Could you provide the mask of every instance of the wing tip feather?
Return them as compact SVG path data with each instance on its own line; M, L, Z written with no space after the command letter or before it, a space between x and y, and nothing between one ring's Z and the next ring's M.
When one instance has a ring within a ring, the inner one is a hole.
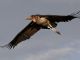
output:
M7 45L0 46L1 48L5 48L5 47L9 49L13 48L15 47L10 44L5 44Z

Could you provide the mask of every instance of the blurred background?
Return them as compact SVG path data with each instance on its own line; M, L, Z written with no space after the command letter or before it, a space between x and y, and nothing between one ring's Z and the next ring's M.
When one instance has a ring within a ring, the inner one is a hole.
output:
M80 19L77 18L69 22L63 22L58 24L57 29L59 29L59 31L63 34L60 36L57 34L49 30L41 30L30 38L30 39L23 42L19 44L13 49L10 50L6 48L0 48L0 60L80 60ZM19 32L27 25L28 25L30 21L26 20L25 21L25 16L28 16L34 14L43 14L60 15L67 15L77 11L80 10L80 0L0 0L0 44L1 46L6 44L10 42L17 34Z

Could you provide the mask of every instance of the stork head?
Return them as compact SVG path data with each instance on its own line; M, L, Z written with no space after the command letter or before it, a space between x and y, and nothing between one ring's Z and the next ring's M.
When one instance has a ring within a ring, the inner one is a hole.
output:
M24 18L27 20L33 20L31 21L36 22L38 20L39 16L37 15L32 15Z
M37 15L32 15L27 17L27 15L25 18L26 20L30 20L35 19L41 15L39 14L35 14Z
M25 19L27 20L31 20L35 18L36 16L37 15L32 15L27 17L26 15Z

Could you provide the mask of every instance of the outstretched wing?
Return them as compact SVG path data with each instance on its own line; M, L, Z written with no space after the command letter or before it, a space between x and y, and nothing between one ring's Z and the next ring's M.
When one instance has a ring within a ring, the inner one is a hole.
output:
M64 16L58 15L45 15L46 18L52 22L66 22L70 21L75 18L80 18L80 11L75 11L77 12L73 12L72 14L66 16L62 15Z
M13 48L19 43L27 39L28 39L34 34L38 31L40 30L40 26L35 23L32 22L27 26L18 34L17 35L9 44L5 45L6 46L10 48L10 49Z
M66 22L70 21L75 18L76 18L76 17L68 15L69 16L65 16L53 15L47 15L46 18L52 22Z

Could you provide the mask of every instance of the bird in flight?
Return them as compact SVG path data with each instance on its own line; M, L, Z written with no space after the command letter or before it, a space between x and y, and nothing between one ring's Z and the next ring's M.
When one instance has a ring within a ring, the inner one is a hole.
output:
M60 31L56 28L58 23L61 22L67 22L73 20L75 18L80 18L80 14L79 16L80 12L80 11L78 11L71 14L67 15L39 15L41 14L32 15L28 17L26 17L26 20L30 20L31 22L20 32L16 35L12 41L7 44L3 46L0 47L6 47L11 48L9 49L16 47L14 46L18 46L16 45L19 44L19 43L28 39L37 32L41 29L49 29L55 32L60 35L61 35Z

